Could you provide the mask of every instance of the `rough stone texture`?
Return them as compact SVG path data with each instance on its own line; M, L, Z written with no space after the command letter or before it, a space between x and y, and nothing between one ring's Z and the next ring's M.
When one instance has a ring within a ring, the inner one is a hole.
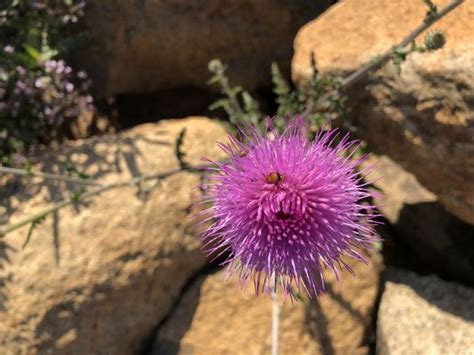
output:
M387 240L384 247L388 251L393 254L391 258L387 258L387 262L414 268L425 273L436 273L447 279L474 285L474 227L466 224L445 211L434 194L430 192L417 181L416 177L385 156L378 157L373 155L366 165L376 164L372 177L380 176L384 177L373 184L382 191L384 197L375 199L376 204L381 206L380 210L392 225L391 240Z
M236 279L225 282L223 271L197 280L188 290L170 317L159 329L152 354L269 354L271 345L271 299L267 296L256 297L251 287L244 290L239 290ZM333 275L328 275L328 293L317 303L306 300L292 304L288 302L281 306L280 338L281 354L366 354L372 315L379 284L380 261L375 257L370 266L352 263L358 276L355 278L345 272L342 278L342 282L337 284Z
M378 314L377 331L377 348L378 354L383 355L398 354L396 355L431 354L472 354L474 350L474 290L452 283L445 282L434 276L421 277L409 272L392 270L388 274L388 280L386 284Z
M375 200L381 211L390 223L395 224L400 220L400 216L405 205L411 205L425 203L433 203L437 202L437 197L420 184L415 176L411 173L407 171L387 156L379 156L372 154L362 167L374 166L370 176L374 178L381 177L372 184L383 192L382 196L377 196Z
M292 41L297 30L306 22L314 18L333 2L329 0L311 1L305 0L195 0L137 1L91 0L86 9L84 40L75 52L77 65L83 65L93 77L99 95L108 95L126 93L141 93L184 86L206 87L209 76L207 65L211 59L218 58L229 65L228 73L233 83L252 89L270 83L270 62L275 61L281 64L284 72L289 74L289 65L292 53Z
M350 120L359 128L359 134L382 153L387 154L414 173L427 188L437 194L441 203L452 213L469 223L474 225L474 132L474 17L474 2L468 1L434 26L443 30L448 38L445 48L434 53L413 55L403 64L401 77L392 65L388 65L349 93ZM298 86L304 87L310 77L309 53L315 52L321 73L343 75L353 71L402 39L421 22L427 9L422 1L360 0L346 0L335 5L319 18L303 27L295 39L295 53L292 63L292 78ZM451 1L441 0L436 2L440 8Z
M30 243L22 251L21 246L26 237L27 227L10 234L3 239L0 250L0 300L0 354L132 354L141 346L140 342L147 338L155 326L167 315L185 283L206 264L205 257L201 254L195 232L188 216L198 191L199 176L181 172L165 179L148 194L137 194L137 188L132 186L107 191L98 197L88 199L87 204L64 209L48 218L35 229ZM188 128L184 146L189 163L198 164L203 155L220 158L214 141L226 136L223 128L214 121L201 117L143 125L116 135L109 135L69 143L45 156L38 168L53 172L64 166L66 161L74 162L88 173L106 183L128 180L139 174L154 174L176 168L178 164L174 154L175 140L182 128ZM48 183L44 185L28 184L28 188L9 186L11 196L2 195L2 207L11 222L46 207L48 201L67 197L69 193L63 184ZM143 191L151 185L143 184Z

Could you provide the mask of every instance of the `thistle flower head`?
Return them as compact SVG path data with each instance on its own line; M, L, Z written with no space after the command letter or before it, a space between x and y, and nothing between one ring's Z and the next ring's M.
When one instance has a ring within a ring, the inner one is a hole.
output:
M229 143L219 145L229 156L228 162L212 162L218 172L209 183L207 201L212 204L201 213L213 222L202 236L203 248L210 256L228 252L230 256L225 262L230 273L237 273L243 282L253 278L257 293L278 286L291 295L295 287L315 297L324 291L323 270L330 267L337 274L341 268L349 268L341 258L347 256L365 262L360 250L369 247L379 239L374 229L375 206L361 204L371 194L364 186L362 173L355 170L362 160L351 160L350 156L356 148L356 143L348 140L348 136L341 137L334 131L318 134L313 142L308 141L304 121L300 116L290 121L286 130L282 135L272 130L268 136L262 136L254 128L244 144L231 136Z

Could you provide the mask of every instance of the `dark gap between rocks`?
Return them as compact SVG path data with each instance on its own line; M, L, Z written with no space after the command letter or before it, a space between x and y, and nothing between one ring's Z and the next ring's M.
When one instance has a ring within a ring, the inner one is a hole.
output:
M98 102L98 109L101 115L108 117L111 124L117 130L127 129L141 124L155 122L165 119L184 118L190 116L202 116L213 117L226 120L227 116L224 110L217 110L213 111L209 110L209 106L214 102L222 97L216 90L206 89L195 87L180 87L171 89L161 90L153 93L141 94L122 94L107 99L103 99ZM259 103L261 111L266 114L270 114L276 110L275 97L271 87L264 87L250 93L255 100Z
M413 204L405 204L400 213L397 223L391 225L386 221L386 239L384 239L383 249L384 265L410 270L422 275L435 274L447 281L457 282L469 286L474 286L474 226L470 226L449 213L437 202L428 202Z
M383 251L382 252L383 262L377 290L377 294L374 303L372 312L371 321L367 326L364 333L362 345L368 347L368 355L377 355L377 324L378 314L383 293L385 289L385 276L386 258ZM389 237L391 233L389 223L388 221L384 220L386 224L382 225L377 228L379 234L383 239L384 246L385 242Z

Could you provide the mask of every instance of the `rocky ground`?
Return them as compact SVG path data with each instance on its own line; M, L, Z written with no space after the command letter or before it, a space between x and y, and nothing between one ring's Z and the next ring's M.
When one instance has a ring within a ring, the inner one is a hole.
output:
M281 354L472 354L474 350L474 160L474 89L473 4L467 1L459 10L439 23L449 38L445 50L427 55L413 55L404 65L401 77L388 66L348 93L349 119L374 153L367 164L376 163L375 176L383 176L370 187L382 192L384 197L378 200L385 225L379 229L384 240L381 249L371 254L369 266L355 264L356 277L346 274L339 283L329 272L327 293L318 300L302 299L295 304L283 303L281 317ZM28 229L20 229L0 239L0 354L269 354L271 303L267 297L257 297L249 290L240 290L235 279L225 282L222 270L215 264L209 264L201 252L194 223L191 218L198 195L199 175L182 171L155 182L129 183L58 211L36 227L28 245L22 248ZM265 79L260 69L274 59L290 62L292 40L299 27L322 12L332 1L306 7L306 1L236 1L225 11L224 1L198 2L192 5L173 0L157 4L125 1L120 4L94 1L85 26L92 26L104 12L107 20L88 30L91 42L86 46L88 65L94 67L102 95L170 90L205 83L207 76L205 65L211 54L222 57L234 68L231 77L236 83L258 88ZM215 141L227 139L223 123L206 117L189 117L139 125L121 132L68 142L43 154L34 168L63 174L65 162L73 162L103 185L128 181L138 176L157 174L180 167L175 152L176 137L186 128L183 146L187 163L200 164L202 157L222 158ZM314 50L322 74L342 74L351 72L402 37L423 18L425 7L410 0L394 1L343 0L297 31L291 72L295 84L304 89L309 79L309 53ZM34 177L27 181L11 181L2 192L0 224L16 221L70 195L78 186ZM201 53L196 49L197 43L208 37L213 38ZM246 33L233 31L243 23ZM160 24L152 31L148 25L155 22ZM138 16L146 8L147 18ZM189 15L200 9L198 18ZM176 99L179 89L169 96Z

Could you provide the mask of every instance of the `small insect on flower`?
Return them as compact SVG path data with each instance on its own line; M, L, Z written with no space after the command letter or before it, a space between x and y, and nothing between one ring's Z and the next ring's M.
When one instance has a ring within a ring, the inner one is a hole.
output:
M350 269L342 258L350 257L363 262L368 262L360 251L372 248L379 238L374 229L377 210L375 206L365 204L372 196L363 180L367 173L357 168L365 158L351 159L357 148L357 142L350 141L348 135L340 137L336 131L320 132L312 142L308 140L304 118L296 117L290 120L284 134L273 131L267 136L261 136L253 126L244 143L230 135L228 144L218 144L230 156L226 162L211 162L213 166L210 170L217 172L206 186L207 196L203 201L208 207L199 214L202 223L212 221L202 236L203 250L211 256L229 255L225 262L229 274L236 273L244 283L253 278L256 292L268 291L276 285L284 290L287 295L293 296L293 291L305 291L311 298L324 292L323 269L331 269L337 274L343 268Z
M271 184L276 184L283 181L284 177L280 174L276 172L271 172L271 173L267 175L265 179L266 183Z

